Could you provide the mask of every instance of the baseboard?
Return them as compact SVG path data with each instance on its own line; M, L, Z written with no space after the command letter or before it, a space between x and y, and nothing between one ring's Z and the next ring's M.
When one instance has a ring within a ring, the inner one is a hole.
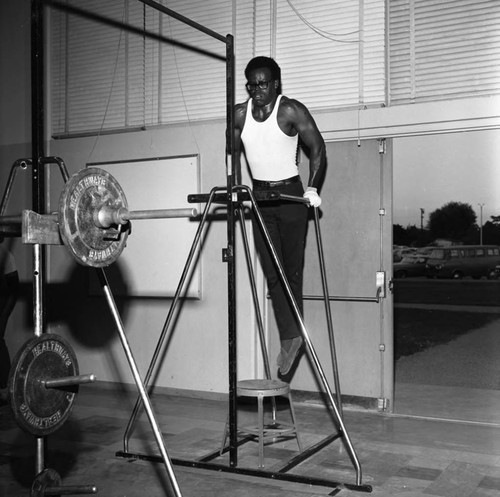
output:
M342 394L341 397L342 406L346 409L355 409L372 410L376 411L378 408L378 399L369 397L349 395ZM329 404L329 400L324 392L316 392L300 390L293 390L293 396L294 402L305 403L313 405L324 405ZM336 401L336 397L334 393L334 398Z
M192 390L158 386L154 386L149 392L151 396L157 395L174 396L189 398L202 399L217 401L227 401L228 397L228 393ZM342 405L344 409L363 410L370 410L377 411L378 407L378 400L375 398L341 394ZM327 396L322 392L317 392L302 390L292 390L294 402L320 406L329 404ZM92 388L100 388L104 390L118 390L122 392L137 395L137 388L135 384L117 382L101 381L97 381Z

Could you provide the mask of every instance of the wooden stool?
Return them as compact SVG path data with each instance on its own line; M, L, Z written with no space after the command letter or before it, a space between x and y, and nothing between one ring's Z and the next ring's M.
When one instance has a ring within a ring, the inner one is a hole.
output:
M258 437L259 447L259 467L264 468L264 441L269 438L274 438L288 436L294 434L296 438L298 446L300 452L302 452L302 447L296 424L295 415L291 394L290 385L282 381L274 379L250 379L237 382L237 396L248 397L257 397L258 407L258 413L257 426L239 428L240 432L252 435ZM292 423L287 423L277 422L274 415L275 411L273 406L273 419L271 423L266 426L264 422L264 398L270 397L273 401L277 396L287 396L291 415ZM228 434L228 421L226 423L221 449L222 454Z

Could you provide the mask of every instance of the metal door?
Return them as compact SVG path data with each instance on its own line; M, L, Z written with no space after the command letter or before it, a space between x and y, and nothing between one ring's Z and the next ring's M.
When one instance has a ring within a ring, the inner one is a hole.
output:
M358 143L354 141L327 143L328 168L321 192L320 223L333 322L334 342L339 372L340 389L343 396L371 407L390 410L392 405L393 379L393 351L392 296L388 288L392 258L392 178L391 143L386 140L369 140ZM331 373L330 386L334 386L331 350L322 291L321 277L314 224L311 220L307 242L304 281L304 316L307 329L326 374ZM293 379L293 389L315 392L320 390L305 355ZM278 351L279 347L274 319L269 319L272 354ZM306 183L308 174L308 160L301 160L301 175Z

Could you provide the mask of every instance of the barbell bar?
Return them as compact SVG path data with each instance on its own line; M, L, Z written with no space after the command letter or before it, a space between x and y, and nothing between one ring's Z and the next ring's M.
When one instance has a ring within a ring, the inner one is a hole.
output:
M83 485L63 486L61 485L62 481L60 475L54 470L50 468L46 468L37 475L34 480L31 488L30 497L41 497L65 495L72 495L97 494L98 492L96 485Z
M136 220L196 217L198 213L196 208L167 209L129 210L125 194L119 183L109 172L97 167L81 169L67 180L59 199L58 213L42 215L26 209L21 215L0 216L0 226L5 225L21 224L23 243L63 244L79 264L94 267L106 267L116 261L125 247L130 230L130 221Z
M58 378L46 380L40 380L40 384L46 388L61 388L83 384L92 383L96 381L96 376L93 374L87 374L85 375L78 375Z

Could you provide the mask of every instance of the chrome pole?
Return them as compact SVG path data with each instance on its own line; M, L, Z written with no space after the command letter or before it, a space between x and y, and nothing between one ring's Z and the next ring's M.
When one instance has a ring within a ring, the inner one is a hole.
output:
M168 476L176 497L181 497L181 493L173 469L172 464L168 455L162 434L155 417L149 397L146 391L138 370L133 354L126 336L122 321L107 280L104 270L100 269L98 273L99 278L118 331L123 348L146 411L163 461L167 471Z
M311 340L299 308L280 262L278 256L268 232L266 228L261 214L258 208L255 208L257 205L253 192L246 186L234 187L245 190L249 193L256 217L274 261L281 279L293 308L296 317L299 323L309 357L318 377L324 388L333 410L344 439L355 469L356 475L356 484L361 486L362 476L362 470L356 453L347 431L325 374ZM308 200L298 197L292 197L297 200L308 204Z

